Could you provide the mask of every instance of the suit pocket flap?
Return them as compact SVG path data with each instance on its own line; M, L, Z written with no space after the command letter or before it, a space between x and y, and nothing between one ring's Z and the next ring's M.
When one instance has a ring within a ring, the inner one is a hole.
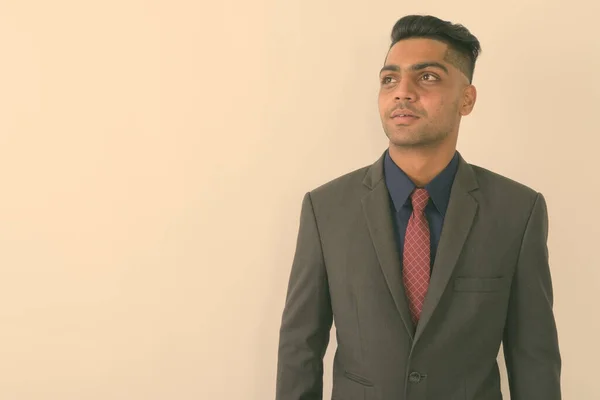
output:
M495 278L477 278L457 277L454 282L454 290L464 292L492 292L499 291L507 287L508 281L507 279L501 277Z
M344 371L344 376L350 380L351 380L364 386L370 387L374 384L367 379L363 377L347 371Z

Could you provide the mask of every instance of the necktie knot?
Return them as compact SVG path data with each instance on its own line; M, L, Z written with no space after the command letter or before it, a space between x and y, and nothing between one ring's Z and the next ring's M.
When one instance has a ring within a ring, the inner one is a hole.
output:
M413 192L411 196L412 204L414 212L423 212L427 204L429 199L429 195L426 189L422 188L416 188Z

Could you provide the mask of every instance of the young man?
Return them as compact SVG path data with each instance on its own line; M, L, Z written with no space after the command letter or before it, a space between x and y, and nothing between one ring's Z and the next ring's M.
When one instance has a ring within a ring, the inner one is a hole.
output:
M560 400L561 359L553 310L553 292L547 252L548 217L544 196L528 187L484 169L467 163L456 149L460 120L474 109L477 94L471 80L480 48L478 40L464 27L430 16L405 16L392 29L392 43L380 75L379 107L383 128L389 139L389 147L373 165L351 172L307 193L303 199L298 238L280 330L276 395L277 400L309 400L322 398L323 362L333 319L336 325L338 347L334 358L333 400L502 400L497 355L503 342L512 400Z

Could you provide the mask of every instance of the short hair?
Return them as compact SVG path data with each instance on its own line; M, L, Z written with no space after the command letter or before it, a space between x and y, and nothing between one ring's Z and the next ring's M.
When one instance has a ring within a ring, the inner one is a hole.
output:
M390 48L403 39L414 38L428 38L437 40L448 44L448 50L445 59L465 74L471 83L473 78L476 61L481 52L481 47L478 40L467 28L460 24L453 24L430 15L407 15L398 20L393 27L391 34L391 43Z

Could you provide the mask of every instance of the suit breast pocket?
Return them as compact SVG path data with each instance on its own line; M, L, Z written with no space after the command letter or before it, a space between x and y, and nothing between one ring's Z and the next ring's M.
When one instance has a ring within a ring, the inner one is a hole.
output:
M504 277L485 278L475 277L457 277L454 281L454 292L478 292L482 293L503 291L508 289L510 285L510 281Z

